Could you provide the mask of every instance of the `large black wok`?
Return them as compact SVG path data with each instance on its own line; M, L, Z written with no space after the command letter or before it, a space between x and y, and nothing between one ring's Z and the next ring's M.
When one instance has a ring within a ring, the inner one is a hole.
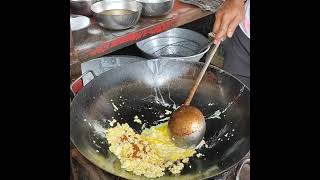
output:
M113 174L129 179L148 179L141 176L137 176L120 168L120 162L108 149L107 141L104 136L104 130L110 127L108 120L116 119L121 123L127 123L137 131L141 132L141 125L132 121L137 114L141 119L148 121L147 127L166 121L170 115L165 114L166 110L172 111L185 100L189 90L201 69L203 63L177 60L168 60L162 59L138 62L110 70L93 79L76 95L71 104L70 125L71 140L78 149L86 158L99 167ZM211 149L204 148L199 151L205 155L205 159L191 158L191 169L187 165L179 176L171 176L169 173L158 179L203 179L218 175L237 164L249 151L250 147L250 92L247 87L228 73L218 68L210 66L205 75L191 104L199 108L206 117L206 129L205 139Z

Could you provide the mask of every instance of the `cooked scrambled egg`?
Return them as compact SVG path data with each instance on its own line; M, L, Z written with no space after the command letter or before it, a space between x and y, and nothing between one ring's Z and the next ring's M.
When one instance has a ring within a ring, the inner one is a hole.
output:
M134 117L134 122L141 124L142 124L142 122L137 115Z
M196 152L194 149L183 149L174 145L170 138L167 122L144 130L140 135L135 133L131 127L127 124L120 125L119 122L116 127L108 129L106 136L107 140L110 145L109 150L119 158L121 164L121 168L132 172L137 175L143 175L149 178L154 178L163 176L166 169L170 171L173 174L178 174L183 170L185 164L189 162L189 157L193 156Z

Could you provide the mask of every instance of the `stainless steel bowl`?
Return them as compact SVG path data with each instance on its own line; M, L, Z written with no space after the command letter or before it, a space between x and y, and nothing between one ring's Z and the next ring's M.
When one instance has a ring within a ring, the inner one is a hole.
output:
M169 14L172 10L174 5L174 0L137 0L137 2L141 3L143 7L142 10L142 15L145 16L150 16L148 17L156 16L160 16Z
M141 14L142 6L141 4L136 2L137 1L118 1L112 0L110 1L101 1L96 3L91 6L91 9L99 25L105 28L112 30L122 30L127 29L135 25L136 25L140 18Z
M91 9L90 9L92 4L96 3L99 0L70 0L70 5L72 13L82 15L88 16L92 15Z
M90 24L90 19L88 17L80 15L73 15L71 16L70 17L70 24L72 32L72 35L75 43L77 43L86 38L88 34L88 29L91 23Z
M180 28L175 28L164 32L141 41L137 43L137 47L144 53L145 57L152 59L155 58L165 57L169 59L174 59L179 58L187 61L191 61L195 62L200 60L209 49L209 47L201 53L197 53L210 41L206 37L197 32L186 29Z

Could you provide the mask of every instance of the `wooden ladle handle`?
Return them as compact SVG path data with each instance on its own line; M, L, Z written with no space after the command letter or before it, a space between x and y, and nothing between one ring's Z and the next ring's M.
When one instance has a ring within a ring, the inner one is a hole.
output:
M209 51L209 55L206 57L205 61L205 65L203 67L196 80L195 83L191 89L187 98L184 103L184 105L190 105L190 104L195 93L205 73L209 65L217 50L221 42L219 42L219 43L215 45L215 47L210 49Z

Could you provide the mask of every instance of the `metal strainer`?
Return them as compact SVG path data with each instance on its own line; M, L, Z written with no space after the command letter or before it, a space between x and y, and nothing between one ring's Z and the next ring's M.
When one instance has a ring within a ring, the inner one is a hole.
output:
M149 58L154 58L165 57L174 58L178 57L185 60L192 61L199 61L208 50L209 48L201 53L199 53L202 47L206 45L209 41L208 39L199 33L186 29L179 28L175 28L154 36L141 41L137 43L138 48Z

